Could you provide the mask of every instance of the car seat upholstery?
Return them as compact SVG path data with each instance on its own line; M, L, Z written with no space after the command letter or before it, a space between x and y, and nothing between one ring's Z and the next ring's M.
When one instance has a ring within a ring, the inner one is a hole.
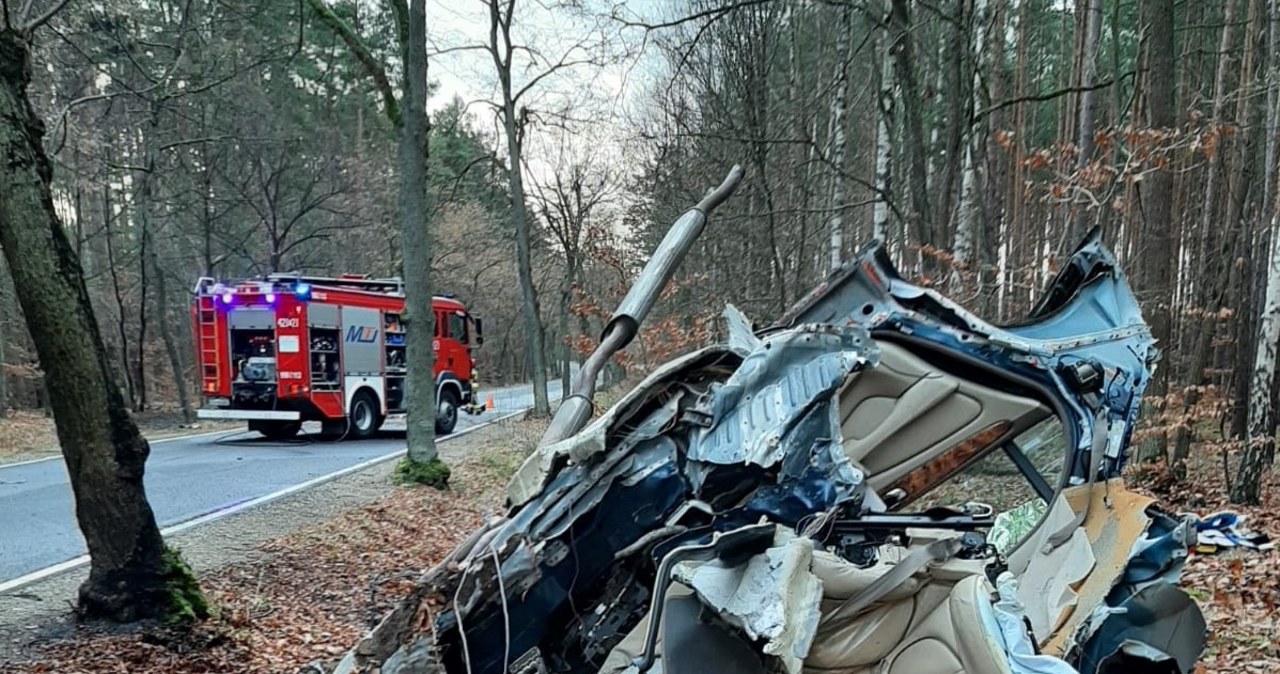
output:
M962 674L966 673L995 674L1009 671L1000 643L985 629L981 610L990 611L991 589L982 575L980 561L955 559L928 568L850 621L835 626L825 620L842 602L858 593L895 564L893 557L903 557L909 551L888 547L885 559L870 568L860 569L828 553L814 554L813 571L824 583L823 617L805 664L806 674Z
M912 629L880 666L879 674L1010 674L1011 670L1000 637L989 631L982 613L991 611L991 588L983 576L969 576L955 584L945 602L932 610L916 627Z
M982 572L982 561L955 559L925 568L851 620L835 625L826 620L843 602L859 594L911 551L887 545L879 563L862 569L827 551L814 551L811 571L823 582L822 617L803 667L806 674L1004 674L1012 672L999 634L992 631L990 618L993 591ZM649 617L648 613L608 655L600 674L621 674L641 651ZM687 596L691 590L675 582L668 590L667 597ZM662 654L661 639L657 651Z

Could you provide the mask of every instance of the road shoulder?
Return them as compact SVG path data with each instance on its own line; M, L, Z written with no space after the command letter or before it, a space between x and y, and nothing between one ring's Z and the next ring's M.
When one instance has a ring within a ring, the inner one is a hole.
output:
M384 578L380 575L410 574L427 566L479 522L482 512L500 509L502 485L539 433L525 422L510 419L440 444L442 457L455 467L455 487L449 492L394 487L389 480L395 461L380 463L231 516L175 534L167 539L189 561L213 600L223 609L219 619L205 629L228 630L256 641L255 634L277 644L295 660L300 643L277 635L270 626L281 623L280 616L293 610L336 618L327 630L305 638L303 651L321 658L328 652L323 644L346 647L364 628L364 622L384 608L375 595L393 597L395 586L406 578ZM88 569L83 567L0 595L0 669L13 672L18 663L40 655L53 645L80 641L91 635L75 623L70 607ZM254 658L270 657L272 646L254 642ZM125 640L142 638L137 632L115 637L90 637ZM279 589L299 583L291 594L279 595ZM325 587L319 597L309 591ZM229 639L229 646L245 642Z

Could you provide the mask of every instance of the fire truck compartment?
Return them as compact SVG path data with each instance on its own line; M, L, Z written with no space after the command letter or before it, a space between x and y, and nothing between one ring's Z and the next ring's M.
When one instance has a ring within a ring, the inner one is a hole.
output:
M354 307L342 307L342 315L345 331L343 342L343 360L344 373L348 376L374 376L382 374L382 349L380 337L382 326L381 314L378 310Z

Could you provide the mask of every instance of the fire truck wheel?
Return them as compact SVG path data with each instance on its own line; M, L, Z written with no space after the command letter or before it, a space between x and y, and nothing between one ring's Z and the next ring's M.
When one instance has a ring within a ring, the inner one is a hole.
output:
M266 438L272 440L287 440L296 436L301 429L301 422L291 421L262 421L251 423L251 430L257 431Z
M349 425L348 436L357 439L369 438L375 434L382 424L381 416L379 412L376 398L369 391L365 390L359 392L353 397L349 414Z
M458 419L459 403L457 394L451 389L447 387L440 392L437 402L436 434L441 435L447 435L453 432Z

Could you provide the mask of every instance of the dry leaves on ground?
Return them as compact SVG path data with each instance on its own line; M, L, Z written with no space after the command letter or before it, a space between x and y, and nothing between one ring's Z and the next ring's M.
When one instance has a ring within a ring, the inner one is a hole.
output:
M207 596L218 608L218 617L190 632L153 628L121 634L81 629L75 638L46 648L37 662L21 670L33 674L132 674L236 674L293 673L305 670L310 663L335 661L408 590L417 574L433 565L481 523L483 516L501 507L503 487L525 448L510 442L513 437L537 437L543 429L536 423L517 425L454 466L454 488L447 493L425 488L396 488L385 498L324 523L268 543L259 550L261 559L227 566L201 578Z
M52 420L39 413L22 410L10 410L4 418L0 420L0 463L22 459L38 453L51 453L58 445Z
M51 456L57 453L59 444L53 419L38 411L24 410L9 410L6 416L0 420L0 465L23 460ZM244 426L240 423L202 421L197 425L188 425L178 411L155 410L134 414L135 421L146 437L152 440L198 432L222 430L242 430Z
M1212 555L1193 554L1185 567L1182 584L1201 606L1208 625L1209 641L1196 674L1280 673L1280 617L1277 613L1280 594L1280 550L1268 552L1230 551ZM1198 452L1188 470L1191 487L1171 485L1160 468L1136 471L1158 478L1139 481L1161 485L1150 492L1161 499L1164 507L1174 512L1192 512L1204 516L1223 510L1232 510L1246 517L1242 528L1280 537L1280 478L1273 470L1263 491L1264 501L1261 506L1236 506L1229 503L1221 458L1207 452Z

